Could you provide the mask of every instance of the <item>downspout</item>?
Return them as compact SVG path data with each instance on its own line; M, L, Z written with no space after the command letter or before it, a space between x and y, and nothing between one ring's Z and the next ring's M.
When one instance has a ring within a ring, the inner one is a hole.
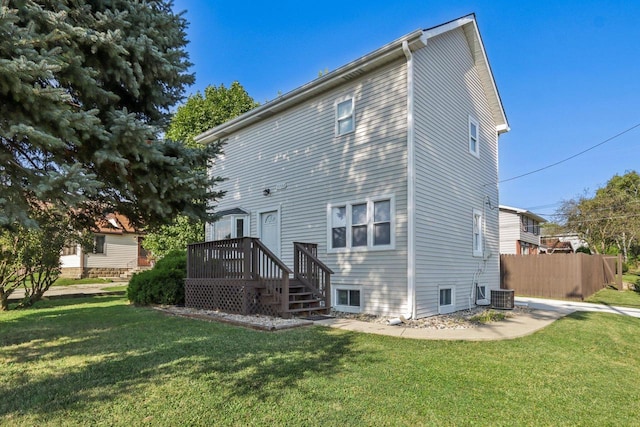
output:
M407 60L407 232L408 236L407 245L407 301L408 311L404 318L411 319L415 317L416 303L415 298L416 288L415 273L416 269L415 228L415 151L414 128L414 76L413 57L407 41L403 41L402 48Z

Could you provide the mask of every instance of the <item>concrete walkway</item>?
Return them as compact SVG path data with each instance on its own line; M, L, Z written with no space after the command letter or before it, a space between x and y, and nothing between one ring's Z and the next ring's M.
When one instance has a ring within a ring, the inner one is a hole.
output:
M511 339L526 336L544 328L558 319L576 311L586 311L608 313L631 316L640 318L640 309L610 306L589 303L530 298L516 297L516 304L528 306L534 310L528 313L520 313L516 316L497 322L482 325L476 328L460 329L447 329L407 328L401 325L395 326L337 318L315 321L316 324L352 331L416 339L485 341Z
M84 284L65 286L52 286L45 292L44 297L77 297L101 295L108 295L121 294L122 292L107 291L104 289L119 286L123 286L127 284L127 282L112 282L110 283L88 284ZM10 296L9 301L16 302L23 299L25 293L23 288L18 288Z
M556 320L570 313L572 311L558 310L540 310L536 309L528 313L520 313L516 316L511 317L501 321L482 325L475 328L457 329L408 328L401 325L393 326L375 323L336 318L315 321L314 324L352 331L415 339L442 340L456 340L485 341L511 339L529 335L547 326Z
M571 312L576 311L583 311L607 313L623 315L640 318L640 309L634 308L623 307L574 301L568 301L547 299L524 297L515 297L516 304L526 304L531 308L538 310L552 310L563 311L563 310Z

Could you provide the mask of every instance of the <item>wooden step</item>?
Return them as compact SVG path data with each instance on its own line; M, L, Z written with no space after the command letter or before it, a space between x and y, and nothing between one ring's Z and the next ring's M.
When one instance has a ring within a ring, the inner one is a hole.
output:
M300 313L309 312L328 311L328 307L308 307L306 308L302 308L290 309L289 308L288 313Z

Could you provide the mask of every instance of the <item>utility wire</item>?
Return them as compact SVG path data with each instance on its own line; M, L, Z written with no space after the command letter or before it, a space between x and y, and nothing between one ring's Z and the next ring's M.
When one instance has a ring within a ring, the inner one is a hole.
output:
M639 127L640 127L640 123L635 125L605 140L569 157L564 159L535 170L513 177L506 179L498 181L498 184L511 181L533 174L553 167L577 157L606 143L611 141Z

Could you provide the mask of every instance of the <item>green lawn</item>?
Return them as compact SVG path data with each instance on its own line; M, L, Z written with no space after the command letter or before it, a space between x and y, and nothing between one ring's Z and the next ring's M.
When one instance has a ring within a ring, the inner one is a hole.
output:
M593 295L585 299L585 302L596 303L617 306L622 306L636 308L640 308L640 293L631 290L619 291L613 288L606 288L599 291Z
M114 281L110 279L94 278L73 279L69 278L58 278L53 284L52 286L66 286L82 284L91 284L106 283L110 283Z
M236 425L291 426L400 425L638 425L637 399L640 389L640 319L595 313L575 313L526 338L494 342L457 342L412 340L356 333L321 327L308 327L274 333L256 331L224 324L166 316L150 309L129 306L123 297L99 297L83 299L44 301L31 310L0 313L0 425Z

